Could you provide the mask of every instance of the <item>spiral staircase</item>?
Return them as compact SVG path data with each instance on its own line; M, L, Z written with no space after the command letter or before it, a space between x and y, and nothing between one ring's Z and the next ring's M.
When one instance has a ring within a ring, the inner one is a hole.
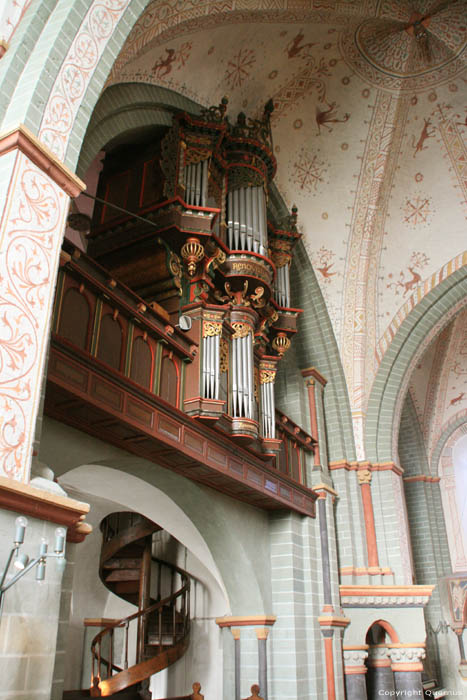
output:
M138 607L138 611L123 619L110 621L93 639L91 648L92 662L92 684L89 692L91 697L117 697L122 698L145 697L136 693L146 687L151 676L177 661L185 652L189 642L190 620L190 579L186 571L152 556L152 535L161 528L151 521L135 513L122 512L109 515L101 524L103 539L99 572L101 579L109 590Z

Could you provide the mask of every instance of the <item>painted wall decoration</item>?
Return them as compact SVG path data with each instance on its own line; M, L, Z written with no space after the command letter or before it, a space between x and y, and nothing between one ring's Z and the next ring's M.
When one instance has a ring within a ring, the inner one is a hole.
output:
M0 475L27 482L41 385L41 377L48 341L48 332L60 246L55 242L61 239L68 207L68 196L22 153L12 151L1 159L8 159L11 169L11 182L0 227L0 361Z

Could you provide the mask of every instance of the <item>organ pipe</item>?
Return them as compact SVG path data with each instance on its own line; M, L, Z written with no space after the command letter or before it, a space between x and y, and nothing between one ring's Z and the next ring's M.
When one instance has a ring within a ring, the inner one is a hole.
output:
M253 419L254 399L254 380L253 349L252 344L253 340L252 333L248 330L243 328L232 339L232 414L234 418L243 417Z
M231 250L245 250L265 255L267 247L266 201L263 187L257 186L237 188L228 192L228 242Z
M220 322L205 322L203 328L203 344L202 367L202 388L203 398L210 399L219 399L220 379L220 336L222 327Z
M208 159L195 163L185 164L183 177L185 188L185 200L188 205L194 206L207 207L208 177Z
M274 388L275 370L261 370L260 373L261 399L261 417L262 435L264 438L273 439L275 438L275 411Z

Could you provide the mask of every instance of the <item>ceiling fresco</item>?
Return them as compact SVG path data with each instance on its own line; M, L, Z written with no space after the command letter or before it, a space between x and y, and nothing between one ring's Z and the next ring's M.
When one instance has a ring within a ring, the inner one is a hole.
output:
M219 2L152 2L137 23L114 66L107 85L140 81L170 88L206 106L218 103L224 94L229 98L228 116L233 121L240 110L255 118L271 96L274 102L272 125L278 168L275 182L288 207L297 204L304 240L330 314L347 379L359 456L363 456L363 424L366 404L377 367L399 325L417 302L447 275L466 263L467 173L467 0L396 0L340 2L333 0L246 0ZM467 389L456 407L467 409Z

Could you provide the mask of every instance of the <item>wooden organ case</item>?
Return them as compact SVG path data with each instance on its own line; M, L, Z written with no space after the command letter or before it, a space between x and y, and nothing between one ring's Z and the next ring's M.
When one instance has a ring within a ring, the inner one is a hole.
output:
M298 466L294 450L299 440L301 449L313 451L312 439L275 409L274 386L278 363L290 346L301 310L291 308L289 272L295 243L299 240L296 208L279 226L268 221L269 186L275 175L276 163L272 148L270 121L272 102L267 104L261 119L249 119L241 112L234 124L227 117L227 99L218 106L202 110L199 117L183 113L175 114L172 126L152 145L127 149L106 157L97 192L102 202L96 204L87 253L136 294L172 328L178 326L180 314L191 317L192 327L186 334L187 341L197 348L189 362L185 362L181 389L175 397L168 388L164 395L188 415L215 428L254 452L300 483L306 485L304 465ZM161 382L171 383L169 362L161 375ZM133 372L145 373L135 366Z

